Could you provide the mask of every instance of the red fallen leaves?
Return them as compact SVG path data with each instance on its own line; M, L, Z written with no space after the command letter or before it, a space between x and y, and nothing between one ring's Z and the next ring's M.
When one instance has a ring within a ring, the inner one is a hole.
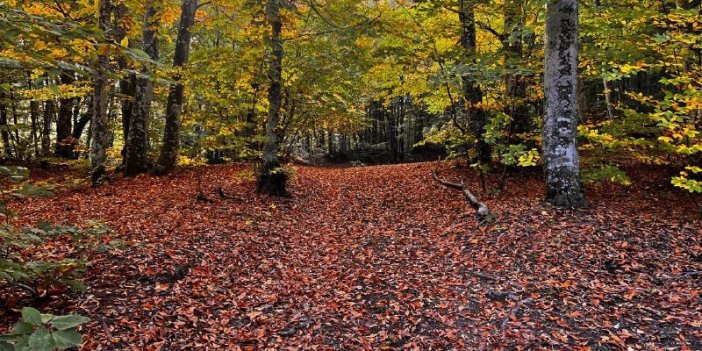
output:
M445 350L550 349L601 350L702 349L700 277L683 274L702 269L702 225L684 214L693 212L690 204L663 199L653 202L650 193L608 186L588 190L595 208L581 211L556 211L542 206L540 180L524 175L511 180L507 194L480 196L499 217L493 225L480 227L461 197L431 182L431 163L374 167L346 168L299 167L291 185L292 198L279 199L256 196L252 182L237 178L242 166L209 167L161 178L146 176L121 180L97 189L88 189L17 203L24 221L46 220L61 223L79 223L92 219L106 221L116 237L129 244L106 253L96 253L86 280L88 292L52 300L45 310L77 312L92 317L85 331L84 350ZM211 202L197 202L197 172L202 175L202 183ZM9 327L15 318L3 318L0 329ZM447 176L458 177L467 170L451 170ZM219 186L232 198L218 196ZM469 187L479 189L474 179L468 179Z

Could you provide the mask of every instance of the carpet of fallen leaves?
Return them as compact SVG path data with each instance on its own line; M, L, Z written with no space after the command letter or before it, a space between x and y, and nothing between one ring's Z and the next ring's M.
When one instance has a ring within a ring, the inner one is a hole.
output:
M46 311L80 313L92 319L84 329L84 350L629 350L702 350L702 226L690 201L679 192L657 188L654 182L641 181L636 189L605 186L589 189L590 209L574 211L552 209L541 204L542 186L537 176L513 175L504 194L481 193L474 178L467 182L499 217L495 223L481 227L458 193L440 187L430 179L434 163L346 168L297 167L290 188L293 197L278 199L255 195L252 181L241 176L244 166L212 166L167 177L144 176L119 180L99 188L67 191L49 198L29 199L16 204L26 222L84 223L89 220L103 220L127 245L96 254L86 277L87 292L56 297L41 307ZM468 171L444 165L443 176L455 180ZM1 318L0 329L8 327L18 316L14 311ZM210 202L197 200L198 177ZM220 197L219 186L229 196Z

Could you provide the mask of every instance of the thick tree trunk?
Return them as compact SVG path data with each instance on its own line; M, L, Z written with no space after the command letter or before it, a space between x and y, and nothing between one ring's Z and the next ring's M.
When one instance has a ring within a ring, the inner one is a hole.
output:
M153 83L149 76L150 70L146 67L141 71L145 76L138 77L136 81L133 108L129 123L128 134L126 140L126 149L124 167L125 175L133 175L149 171L150 165L147 155L148 149L148 124L153 93ZM158 26L155 3L151 2L147 9L144 18L144 26L142 38L143 42L143 51L147 53L153 61L158 59L158 42L156 38L156 34Z
M109 145L109 123L107 114L108 100L108 83L107 72L109 68L109 56L105 53L98 54L97 71L94 84L93 101L92 134L92 141L90 153L92 174L91 177L93 186L97 186L100 178L104 173L106 169L106 152ZM112 7L110 0L99 0L99 12L98 25L101 30L106 36L110 26L110 20Z
M71 135L73 111L73 108L75 104L75 98L62 98L59 102L59 106L56 124L56 145L55 152L56 156L63 158L71 158L75 147L75 144ZM72 84L74 81L74 77L72 72L62 72L60 79L61 84L68 85Z
M270 83L268 95L269 103L269 112L265 130L262 165L261 173L258 180L257 189L258 193L264 193L278 196L287 194L286 185L287 179L287 175L280 170L280 166L278 158L278 138L277 131L280 119L282 75L283 44L281 35L282 29L282 20L280 14L280 4L279 0L269 0L267 4L267 14L268 20L271 26L271 60L269 70L269 75Z
M179 145L181 122L181 112L184 99L184 86L179 82L180 76L176 75L173 79L177 82L171 85L167 101L165 127L161 152L154 171L157 174L164 174L172 170L176 164ZM191 35L190 29L194 23L194 19L198 4L198 0L183 0L181 8L181 16L175 50L173 67L182 67L188 60Z
M483 129L487 123L487 115L484 110L480 105L483 99L483 94L482 90L477 82L467 75L462 75L462 80L465 110L470 123L470 131L476 140L476 148L478 160L482 163L489 163L491 160L491 146L484 140L483 133ZM466 0L459 0L459 18L461 25L461 34L460 41L461 45L464 49L466 55L473 55L476 51L476 30L475 17L473 5Z
M583 207L588 204L581 189L579 159L577 145L578 103L577 105L578 77L578 0L551 0L547 6L545 49L545 112L543 138L543 153L546 187L546 200L557 207Z

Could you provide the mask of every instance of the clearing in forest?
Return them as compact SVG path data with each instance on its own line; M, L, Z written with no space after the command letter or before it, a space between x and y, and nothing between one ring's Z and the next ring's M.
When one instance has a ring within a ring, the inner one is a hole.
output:
M644 187L665 182L636 181L640 189L599 188L587 190L593 208L575 211L556 211L541 204L542 186L538 177L514 174L506 193L480 196L498 216L496 222L481 227L459 193L440 187L432 179L433 162L401 165L345 168L298 167L289 187L292 197L279 199L256 195L243 166L208 167L168 177L141 176L117 181L99 188L61 193L48 198L27 199L15 205L25 222L83 223L89 220L104 221L112 232L106 241L120 239L122 243L94 256L85 278L87 290L70 298L49 299L43 309L84 314L92 319L84 329L84 350L429 350L562 349L603 350L702 349L701 305L702 234L699 220L682 217L690 205L665 197L666 191ZM468 171L443 164L442 175L453 180ZM2 300L9 306L22 306L19 293ZM14 313L8 309L2 321L16 320ZM197 199L199 183L207 200Z

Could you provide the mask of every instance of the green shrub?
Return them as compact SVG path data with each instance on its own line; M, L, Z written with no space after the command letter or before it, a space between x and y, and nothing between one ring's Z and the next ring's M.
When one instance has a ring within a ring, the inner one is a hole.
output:
M62 350L80 346L82 343L82 337L75 328L85 323L90 319L79 315L69 315L57 316L49 314L43 314L31 307L25 307L22 311L22 319L15 324L13 329L9 334L0 335L0 351L45 351Z

